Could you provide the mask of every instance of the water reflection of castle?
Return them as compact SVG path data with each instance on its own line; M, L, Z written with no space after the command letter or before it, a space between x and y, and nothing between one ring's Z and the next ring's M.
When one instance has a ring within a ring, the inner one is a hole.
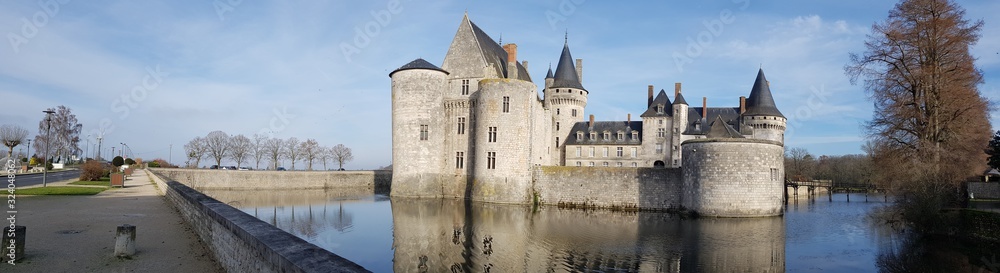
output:
M586 271L619 272L783 272L785 263L785 231L783 219L774 217L754 219L680 219L676 216L661 213L564 210L546 207L533 211L529 207L478 203L453 200L403 200L392 200L394 231L394 271L399 272L537 272Z

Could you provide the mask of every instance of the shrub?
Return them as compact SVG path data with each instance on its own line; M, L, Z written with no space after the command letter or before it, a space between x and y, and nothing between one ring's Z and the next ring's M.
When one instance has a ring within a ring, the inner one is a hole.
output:
M153 161L148 163L148 167L153 168L159 168L160 166L159 162L155 161Z
M135 165L136 163L136 161L131 158L128 158L124 160L124 163L127 165Z
M113 158L112 163L113 166L118 167L122 166L125 163L123 158L121 156L117 156Z
M80 181L99 181L101 177L103 177L107 171L101 163L94 161L89 161L81 166Z
M54 167L52 163L50 162L48 163L46 163L46 170L52 170Z

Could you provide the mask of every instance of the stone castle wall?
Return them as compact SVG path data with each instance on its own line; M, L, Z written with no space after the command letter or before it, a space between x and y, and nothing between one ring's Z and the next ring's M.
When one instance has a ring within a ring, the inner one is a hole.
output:
M389 192L392 181L392 171L247 171L225 170L156 168L153 172L169 180L179 181L190 187L200 189L229 189L252 190L294 189L342 189L361 190L371 193Z
M543 106L537 99L536 87L532 82L508 79L486 79L480 80L475 119L476 133L474 137L475 149L474 171L471 200L501 203L530 203L529 191L532 171L526 166L531 166L531 158L536 155L532 149L532 137L534 133L531 121L537 117L532 116L532 109ZM508 98L507 111L504 111L504 97ZM496 130L492 135L489 130ZM495 163L490 166L491 159ZM544 155L544 151L537 151Z
M743 217L776 216L782 214L782 207L784 183L783 148L779 143L765 140L749 139L698 139L685 141L682 145L683 171L683 206L705 216L730 217Z
M392 76L392 116L393 166L395 173L394 179L404 183L396 183L400 188L396 190L403 196L424 197L441 197L440 191L446 178L442 171L442 167L446 154L443 147L447 121L441 115L444 111L443 94L447 88L446 73L437 70L417 69L396 71Z
M533 189L540 203L548 205L556 205L574 207L597 207L627 209L670 210L678 209L681 202L681 170L676 168L666 169L643 168L587 167L538 166L534 168L534 178Z
M974 198L981 199L985 198L994 199L1000 199L1000 183L994 182L969 182L967 186L968 192L973 195Z

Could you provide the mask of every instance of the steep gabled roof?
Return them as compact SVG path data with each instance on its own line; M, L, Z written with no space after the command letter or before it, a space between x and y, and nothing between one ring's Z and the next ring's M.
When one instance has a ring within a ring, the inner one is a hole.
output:
M648 106L646 111L639 116L642 117L668 117L672 115L672 111L668 106L672 105L669 99L664 90L661 89L654 99L652 103ZM661 105L665 108L660 112L656 111L655 107L653 107L657 105Z
M721 116L717 116L714 122L712 122L711 126L705 135L709 138L744 138L741 134L731 127Z
M758 73L750 94L747 99L745 115L752 116L773 116L784 117L778 109L775 104L767 81L761 68Z
M412 69L424 69L435 70L443 72L448 75L448 72L432 64L421 58L419 58L413 61L412 61L389 73L390 78L393 74L400 71Z
M498 77L508 78L507 56L507 52L478 26L470 20L466 13L463 18L458 30L453 40L452 45L461 45L466 49L455 52L450 51L446 57L444 66L448 67L448 59L453 54L461 55L470 53L480 57L485 64L480 63L475 65L483 65L493 68L495 73ZM525 68L518 62L515 66L518 70L517 79L531 81L530 76ZM470 45L474 47L472 52L468 51ZM474 65L469 63L457 65ZM490 75L482 75L485 77L493 77Z
M552 88L573 88L586 90L581 83L578 75L567 42L564 46L554 75L554 82Z
M685 134L704 134L709 129L708 126L710 123L709 117L720 117L731 126L738 127L741 125L741 121L738 107L710 107L706 109L707 115L702 116L703 111L703 107L689 107L687 117L688 119L686 129L682 132ZM700 125L702 128L696 128L696 125Z

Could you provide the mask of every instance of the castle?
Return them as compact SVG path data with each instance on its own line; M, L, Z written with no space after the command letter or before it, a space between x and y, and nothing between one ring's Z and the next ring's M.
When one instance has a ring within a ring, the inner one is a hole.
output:
M653 85L649 86L646 107L639 120L611 121L595 121L593 114L584 119L589 92L583 85L582 59L573 59L567 42L562 49L555 71L550 68L544 80L541 98L527 68L529 63L517 61L517 44L499 45L465 15L440 67L419 58L391 72L392 92L393 196L411 197L464 198L480 201L504 203L537 203L539 173L551 174L567 168L595 168L608 172L616 172L610 168L645 168L674 170L676 175L666 175L680 190L682 196L666 205L694 210L707 215L732 216L779 215L784 173L782 158L786 119L776 107L763 71L759 70L748 97L740 97L738 107L708 107L704 98L701 107L691 107L681 92L681 83L675 84L672 101L663 89L654 96ZM760 203L760 207L747 212L746 206L737 204ZM545 172L538 171L548 166L567 166ZM593 183L602 181L580 181L580 187Z

